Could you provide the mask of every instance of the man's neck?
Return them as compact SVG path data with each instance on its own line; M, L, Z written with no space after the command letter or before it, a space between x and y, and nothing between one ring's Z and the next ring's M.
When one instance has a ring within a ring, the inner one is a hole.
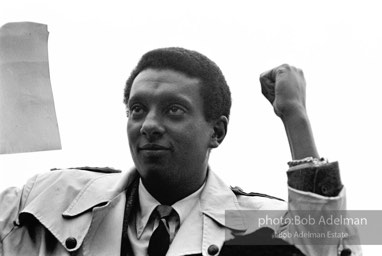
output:
M157 182L151 183L146 181L142 178L143 184L149 193L159 202L164 205L172 205L177 202L190 195L199 189L204 183L207 176L206 174L205 177L199 180L192 183L188 182L173 184L163 184L163 182Z

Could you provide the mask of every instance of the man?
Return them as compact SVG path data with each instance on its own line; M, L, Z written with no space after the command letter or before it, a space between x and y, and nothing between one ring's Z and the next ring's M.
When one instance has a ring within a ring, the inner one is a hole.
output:
M260 75L263 94L272 104L275 112L284 123L292 154L291 168L288 173L289 205L279 199L260 194L247 194L237 188L229 189L208 166L209 152L221 144L226 136L231 104L230 92L223 75L217 65L200 53L180 48L165 48L151 51L144 55L126 83L124 98L128 116L127 133L135 168L127 174L94 172L87 172L75 169L58 171L36 176L29 181L22 190L11 189L4 192L0 198L1 211L0 216L0 255L166 255L227 255L234 252L225 242L258 234L262 229L243 214L242 210L254 210L256 214L262 210L277 210L292 215L294 210L336 210L344 208L344 192L340 179L337 163L328 163L318 156L305 106L305 81L301 70L285 64ZM358 247L350 245L346 239L338 239L338 243L326 246L309 243L309 239L285 239L296 246L291 249L291 253L311 255L357 255ZM268 225L272 235L299 228L292 225ZM231 213L231 222L224 216L228 209Z

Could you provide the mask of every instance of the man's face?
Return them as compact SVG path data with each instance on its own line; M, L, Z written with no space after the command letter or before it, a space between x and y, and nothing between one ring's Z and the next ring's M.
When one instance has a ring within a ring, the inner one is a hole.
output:
M154 184L191 186L204 181L214 129L212 124L206 121L203 112L203 102L200 93L200 85L198 79L188 77L179 72L168 70L160 70L148 69L141 72L135 79L132 85L128 104L129 114L127 129L131 153L136 167L144 182Z

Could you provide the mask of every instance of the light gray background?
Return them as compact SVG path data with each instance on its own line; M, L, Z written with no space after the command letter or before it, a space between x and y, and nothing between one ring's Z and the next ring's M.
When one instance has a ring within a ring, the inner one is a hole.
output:
M380 7L377 1L167 1L93 1L33 1L3 0L0 4L0 24L12 21L33 21L48 24L50 72L63 150L58 151L5 155L0 155L0 189L13 185L20 186L33 174L45 171L52 167L67 167L83 165L106 166L127 169L132 166L126 135L126 121L122 97L124 82L141 55L150 49L167 46L180 46L198 50L213 59L221 67L232 90L233 98L232 116L226 141L212 155L211 166L228 184L241 186L246 190L267 193L286 198L287 193L285 172L290 155L287 141L282 123L274 114L270 104L261 96L258 78L260 73L277 65L289 63L303 69L307 82L308 109L320 154L332 160L339 160L342 171L342 178L347 188L348 208L363 210L382 209L382 203L380 199L382 138L380 74L382 54L382 43ZM366 256L380 248L369 246L364 248Z

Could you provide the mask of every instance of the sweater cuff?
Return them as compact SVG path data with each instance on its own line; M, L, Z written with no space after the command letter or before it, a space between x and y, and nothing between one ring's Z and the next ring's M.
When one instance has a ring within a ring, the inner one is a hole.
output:
M299 190L308 192L312 192L323 196L332 197L337 196L343 187L340 176L339 167L338 162L329 163L317 165L309 163L296 166L292 167L287 171L288 181L288 185L293 188Z

